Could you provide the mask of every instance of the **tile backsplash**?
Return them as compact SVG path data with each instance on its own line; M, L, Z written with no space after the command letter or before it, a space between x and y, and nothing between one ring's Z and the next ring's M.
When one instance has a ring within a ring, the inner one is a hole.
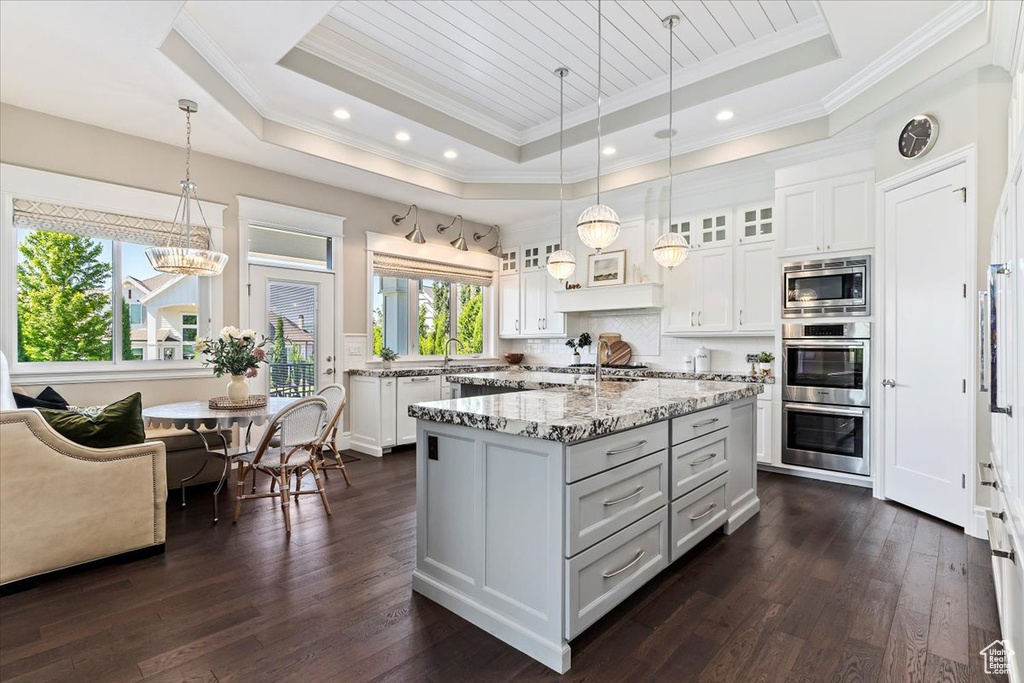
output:
M524 352L526 363L566 365L572 362L572 350L565 346L565 340L585 330L590 332L595 341L595 345L581 353L583 362L594 362L596 358L596 340L599 333L612 332L621 334L623 340L629 343L633 350L633 362L645 363L656 369L682 369L685 357L693 354L696 347L705 346L712 351L711 366L714 371L735 371L749 368L746 358L747 354L774 350L774 338L769 335L761 337L670 337L661 335L661 319L659 313L644 313L619 314L603 313L570 315L567 324L568 332L565 339L513 339L501 340L501 352Z

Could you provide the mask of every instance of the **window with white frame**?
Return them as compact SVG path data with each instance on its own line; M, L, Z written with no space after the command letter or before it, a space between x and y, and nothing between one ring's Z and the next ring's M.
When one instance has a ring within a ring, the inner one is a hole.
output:
M5 175L15 180L5 184L3 258L9 265L3 278L3 312L9 322L2 342L16 374L46 377L47 373L139 371L202 371L194 346L200 334L207 334L213 312L212 279L156 272L144 254L149 246L175 243L177 228L169 221L127 213L141 208L151 215L162 211L175 198L144 191L4 165ZM71 202L94 198L108 210L77 206ZM30 197L40 190L52 198L67 194L67 202ZM120 213L117 198L125 198L125 213Z
M480 356L492 351L494 334L492 327L494 302L491 284L498 265L498 260L489 255L460 256L459 263L435 261L423 257L371 251L369 287L371 353L378 358L385 347L402 356L432 357L445 355ZM450 257L448 253L431 251L423 244L424 255L435 258ZM449 339L456 339L460 343L447 346ZM405 245L389 244L400 249Z

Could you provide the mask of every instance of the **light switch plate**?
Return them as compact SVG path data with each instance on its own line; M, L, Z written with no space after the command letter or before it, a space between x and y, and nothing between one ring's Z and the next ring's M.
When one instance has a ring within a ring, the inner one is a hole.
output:
M758 354L747 354L746 357L746 362L751 363L759 362L758 361Z

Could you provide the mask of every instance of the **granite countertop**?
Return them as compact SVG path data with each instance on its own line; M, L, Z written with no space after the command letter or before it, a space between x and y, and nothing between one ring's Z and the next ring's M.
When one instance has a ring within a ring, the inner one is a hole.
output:
M591 381L582 380L574 385L555 385L550 388L416 404L409 407L409 415L414 418L565 443L572 443L625 430L758 395L764 390L762 385L690 380L650 378L635 382L602 382L598 387ZM550 378L547 373L514 372L494 373L490 381L518 381L501 375L537 374L535 381L542 382Z
M380 368L362 368L345 370L347 374L354 376L383 377L399 377L465 374L470 373L484 373L557 374L570 377L574 375L594 375L594 368L582 366L555 366L533 365L514 366L505 364L492 364L488 365L453 365L446 369L441 366L398 367L385 370ZM652 369L606 368L602 371L607 376L616 376L696 380L766 384L775 384L775 377L752 376L746 371L724 371L693 373ZM551 384L565 384L569 382L550 379ZM514 386L496 384L492 386Z

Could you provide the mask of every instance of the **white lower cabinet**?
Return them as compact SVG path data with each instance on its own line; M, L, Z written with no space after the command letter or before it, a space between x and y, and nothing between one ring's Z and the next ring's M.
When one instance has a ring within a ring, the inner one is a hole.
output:
M756 403L757 417L757 428L755 453L757 462L771 464L774 456L773 431L773 404L771 399L758 399Z
M395 446L416 443L416 420L408 417L408 407L414 403L439 400L442 396L440 375L410 377L376 377L350 376L350 397L348 408L350 416L351 446L354 450L371 455L380 456Z

